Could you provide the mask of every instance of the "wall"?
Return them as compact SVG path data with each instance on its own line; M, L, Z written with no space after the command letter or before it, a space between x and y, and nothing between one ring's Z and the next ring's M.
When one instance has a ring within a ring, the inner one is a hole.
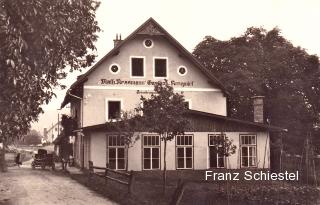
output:
M266 132L251 133L245 132L225 132L226 136L231 140L233 140L233 144L237 147L236 153L230 156L226 163L229 169L236 169L241 168L240 164L239 145L239 134L257 134L257 168L270 168L270 153L269 140L268 136ZM221 132L196 132L192 133L185 133L194 135L194 169L204 170L209 168L209 155L208 138L208 134L220 134ZM100 132L91 134L91 148L90 146L91 153L91 159L95 166L105 166L106 162L106 133ZM128 170L142 171L142 149L141 138L135 142L133 146L129 148L128 153L129 158L128 163ZM167 170L176 170L176 151L175 140L173 140L168 142L167 147ZM164 142L161 142L161 169L163 169L164 161ZM147 133L140 133L140 136L142 136ZM265 160L265 165L263 164Z
M192 109L226 116L226 98L219 88L209 83L209 79L196 67L174 47L163 38L155 36L151 38L154 42L153 48L145 48L143 44L144 37L139 36L121 47L118 55L112 56L106 59L88 76L88 80L84 84L84 102L83 106L84 126L104 123L106 121L105 102L106 98L123 99L123 110L131 110L140 104L140 98L141 94L137 94L137 90L149 92L153 90L153 85L147 84L148 80L155 81L161 80L154 77L153 61L153 57L168 57L168 81L185 82L192 82L194 86L184 86L178 85L174 86L175 90L179 92L183 91L184 96L187 100L191 99ZM141 78L134 78L130 77L130 56L145 56L145 77ZM115 84L101 85L101 79L114 80L120 79L124 81L132 80L139 81L145 81L144 85L131 85ZM114 74L109 71L109 68L114 62L120 66L120 73ZM178 75L177 70L180 65L185 66L189 72L184 76ZM146 96L150 96L150 94L143 94Z

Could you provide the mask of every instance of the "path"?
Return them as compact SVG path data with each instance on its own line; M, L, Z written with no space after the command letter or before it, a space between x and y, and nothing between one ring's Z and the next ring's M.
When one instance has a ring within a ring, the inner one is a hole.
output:
M10 167L7 173L0 173L0 205L52 205L50 204L85 205L91 204L98 205L115 205L116 203L111 201L92 191L68 177L55 171L51 171L48 167L46 170L37 169L32 171L29 161L19 168L17 167Z

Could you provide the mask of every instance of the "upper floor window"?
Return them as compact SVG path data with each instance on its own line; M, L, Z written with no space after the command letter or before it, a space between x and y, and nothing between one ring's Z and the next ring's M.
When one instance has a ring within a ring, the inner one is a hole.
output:
M146 48L152 48L153 46L153 41L149 39L146 39L146 41L145 39L143 43Z
M120 72L120 66L117 64L112 64L111 66L110 64L109 70L112 74L116 74Z
M144 77L144 57L132 57L131 60L131 76L134 77Z
M157 77L167 77L167 58L154 58L154 76Z
M119 100L106 100L106 108L107 114L106 112L107 117L107 121L112 120L118 119L120 117L121 109L121 101Z

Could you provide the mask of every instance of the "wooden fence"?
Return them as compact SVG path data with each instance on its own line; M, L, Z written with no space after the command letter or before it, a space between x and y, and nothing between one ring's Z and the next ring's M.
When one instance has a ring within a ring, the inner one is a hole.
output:
M106 166L107 167L100 167L94 166L92 161L89 161L89 178L92 178L93 175L96 175L105 179L106 184L108 180L111 180L124 185L128 186L128 192L129 194L133 193L134 177L133 171L131 169L130 173L122 172L118 171L108 168L109 167L107 163ZM125 178L125 180L115 178L115 177L110 176L110 173L121 176ZM94 172L95 169L99 170L103 170L105 172Z

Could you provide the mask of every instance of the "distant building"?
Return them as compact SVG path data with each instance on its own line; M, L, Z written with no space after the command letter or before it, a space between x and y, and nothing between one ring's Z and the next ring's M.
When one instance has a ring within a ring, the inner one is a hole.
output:
M58 133L59 134L62 132L63 128L61 125L61 121L60 120L58 125L58 123L53 124L49 129L45 128L44 129L44 136L42 141L49 142L47 143L51 143L58 137Z
M263 96L258 96L253 99L254 121L248 121L236 119L227 116L227 100L228 94L224 87L223 83L218 81L213 74L200 64L185 48L154 20L150 18L123 41L119 35L114 41L115 47L88 71L77 79L68 90L61 107L71 103L71 115L77 122L78 128L74 130L75 135L74 150L75 161L79 166L88 168L88 160L92 161L97 166L104 166L108 163L110 168L120 170L163 170L164 158L164 146L158 134L144 132L131 148L127 148L122 141L122 137L108 127L106 123L116 119L121 110L131 110L141 105L140 95L147 97L153 92L155 82L167 79L176 92L183 92L189 110L187 116L191 124L184 136L178 136L167 144L167 170L189 169L228 168L232 169L245 168L270 168L270 132L282 132L284 129L264 123L263 110ZM227 158L219 152L221 144L215 144L216 140L227 137L231 139L237 148L236 153Z

